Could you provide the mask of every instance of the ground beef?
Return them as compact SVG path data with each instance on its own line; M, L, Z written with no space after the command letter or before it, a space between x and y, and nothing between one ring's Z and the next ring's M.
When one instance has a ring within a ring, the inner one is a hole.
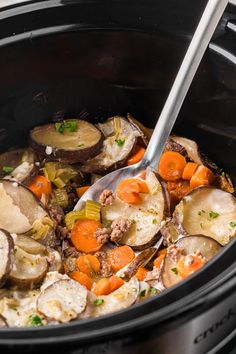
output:
M111 241L115 242L119 242L125 233L130 229L132 225L132 221L128 219L120 217L121 218L118 218L112 222L111 227L112 231L110 237Z
M77 266L76 268L76 259L78 259L72 256L69 257L64 260L65 270L66 268L66 273L70 273L76 270Z
M77 258L83 254L81 252L76 250L76 248L72 246L68 243L68 244L63 241L63 253L65 258L70 257L75 257Z
M110 234L108 229L106 228L99 228L94 234L97 239L98 243L102 244L102 245L108 242L110 237Z
M171 259L173 262L177 263L179 260L184 254L184 249L182 248L177 248L177 246L176 245L172 245L167 248L167 254Z
M57 224L61 223L64 217L64 213L62 208L58 205L57 204L52 202L53 201L49 201L48 209L51 217Z
M160 276L161 270L161 268L155 267L154 265L153 270L149 271L146 276L144 280L145 281L158 280Z
M101 194L99 198L99 203L103 205L103 206L110 205L112 204L114 199L113 192L111 190L105 189Z
M107 255L106 253L102 251L99 251L95 253L95 255L99 260L101 266L100 273L102 277L110 277L113 273L112 269L110 265L107 261Z
M61 240L63 240L67 238L70 238L70 234L68 229L65 227L58 225L56 228L55 233L56 231L56 237Z

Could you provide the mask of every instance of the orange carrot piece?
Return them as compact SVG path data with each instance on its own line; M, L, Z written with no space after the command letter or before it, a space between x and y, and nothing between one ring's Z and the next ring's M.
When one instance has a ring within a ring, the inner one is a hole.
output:
M135 149L134 154L128 159L127 164L128 166L138 163L142 159L144 155L146 150L142 147L137 145Z
M162 248L164 249L159 250L157 254L159 255L157 256L162 255L166 255L167 251L167 248Z
M203 260L195 255L190 256L193 258L193 263L189 264L190 265L186 264L186 257L190 257L188 256L183 256L178 262L176 266L178 274L183 278L185 278L189 276L191 274L196 271L200 268L205 264L204 260Z
M101 248L102 244L97 241L97 239L94 234L98 229L102 227L102 226L98 221L89 219L79 219L73 226L71 232L71 240L76 249L83 252L87 253L94 252L98 251Z
M100 270L100 263L97 257L93 255L88 254L86 255L85 255L78 257L76 261L76 265L80 271L86 274L91 277L94 277Z
M135 275L136 277L139 281L143 281L145 278L148 272L148 270L147 269L143 267L139 267Z
M180 179L182 176L184 168L185 168L186 162L185 158L180 153L172 151L167 151L162 154L159 164L158 170L160 175L164 180L169 181L174 181Z
M97 296L106 295L108 295L111 291L111 286L110 282L108 278L101 278L96 284L93 291Z
M110 292L112 292L116 290L121 287L124 283L124 281L119 277L115 275L114 275L109 278L110 286Z
M193 176L197 169L199 165L196 163L192 162L188 162L185 167L183 171L182 178L185 180L190 180L192 176Z
M37 199L41 199L42 195L45 194L46 198L48 197L51 192L51 183L46 177L39 175L34 178L28 186L28 188L39 198Z
M135 178L129 178L131 179L126 179L120 182L116 190L116 193L118 197L119 198L125 202L129 204L137 204L141 203L142 200L139 194L142 193L148 193L149 191L148 187L145 181Z
M130 247L126 245L125 246L121 246L113 249L107 252L107 259L109 263L114 271L117 271L122 268L133 260L135 256L134 252L131 247Z
M213 173L210 169L203 165L200 165L192 177L190 181L190 188L192 189L196 188L200 186L206 185L210 185L213 183L214 179L215 178Z
M81 198L84 193L91 187L89 186L84 186L76 188L76 192L79 198Z
M154 266L158 268L160 268L165 257L165 255L163 254L159 255L154 261Z
M78 282L82 285L83 285L89 290L91 290L92 286L92 279L86 274L82 272L78 271L73 271L75 272L70 273L70 277L74 280Z

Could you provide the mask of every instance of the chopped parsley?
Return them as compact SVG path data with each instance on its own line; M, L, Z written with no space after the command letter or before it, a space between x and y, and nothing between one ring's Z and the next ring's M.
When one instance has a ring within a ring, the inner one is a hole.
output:
M28 322L29 326L34 326L32 327L41 326L43 325L41 317L40 317L37 315L30 315L28 319Z
M154 224L158 223L157 222L157 219L153 219L152 222Z
M13 254L15 255L17 252L17 248L14 248Z
M72 120L65 120L61 122L56 122L55 125L55 130L61 134L63 134L66 130L70 132L74 132L77 131L78 127L78 123L76 119Z
M210 219L214 219L218 217L219 215L219 213L212 211L210 211L209 214Z
M85 145L83 144L79 144L78 147L83 147Z
M154 287L151 287L150 292L153 294L157 294L158 290Z
M206 213L205 212L204 210L200 210L199 212L198 210L198 215L201 216Z
M103 304L104 303L104 299L98 298L93 302L94 307L95 306L99 306Z
M145 297L146 293L146 290L145 289L140 292L140 297Z
M225 172L223 171L219 173L221 174L220 175L223 177L225 177Z
M236 221L232 221L229 223L230 227L236 227Z
M178 273L178 271L176 267L175 267L171 269L172 272L177 275Z
M10 173L15 169L13 167L9 166L3 166L2 170L3 170L4 173Z
M124 145L125 141L125 139L120 139L116 140L116 142L119 147L122 147Z

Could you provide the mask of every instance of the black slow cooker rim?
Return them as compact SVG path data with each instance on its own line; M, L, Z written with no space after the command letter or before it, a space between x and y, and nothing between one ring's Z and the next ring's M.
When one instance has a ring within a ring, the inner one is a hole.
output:
M14 339L15 343L20 344L27 344L31 343L44 344L46 342L80 340L81 341L88 341L88 339L106 337L111 335L121 335L141 326L149 325L153 322L157 323L175 318L180 312L182 314L194 309L196 310L188 314L189 318L195 316L197 311L201 311L207 303L208 308L218 301L222 298L222 292L225 294L236 286L234 252L236 248L236 239L229 244L215 258L196 274L192 275L191 278L172 288L167 290L158 297L147 300L143 303L137 304L131 308L109 315L93 319L71 322L72 323L36 328L9 328L0 330L0 344L9 343ZM131 315L139 309L155 303L160 299L176 292L176 290L182 291L187 289L190 281L192 284L202 280L211 269L215 275L213 278L192 293L181 299L172 303L164 308L148 313L137 318L132 318L127 321L124 317ZM21 5L19 4L15 7L11 6L0 11L0 19L5 16L8 17L10 13L14 16L19 14L19 9L23 11L32 11L32 5L43 6L47 11L46 1L32 0ZM103 322L104 323L111 318L114 320L120 318L119 323L109 327L105 326L102 328L98 326L98 330L92 330L82 333L78 332L81 326L88 328L91 324L96 325ZM73 4L75 1L71 1L66 4L62 4L61 0L48 0L47 4L51 3L53 7L55 6ZM224 262L228 267L223 273L218 270ZM74 335L66 332L73 329L77 332ZM222 290L213 294L213 290L218 290L220 285ZM77 3L83 3L88 2L82 0ZM100 1L90 0L91 3ZM31 335L35 335L35 337L30 338ZM35 338L38 333L39 337Z

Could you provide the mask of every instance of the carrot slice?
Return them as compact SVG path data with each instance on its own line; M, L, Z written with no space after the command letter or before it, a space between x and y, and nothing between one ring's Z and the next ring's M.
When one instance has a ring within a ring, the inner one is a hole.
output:
M100 263L97 257L93 255L87 254L89 255L84 255L79 257L76 261L76 265L80 271L86 274L91 277L95 276L100 270Z
M51 192L51 183L46 177L42 176L38 175L40 176L35 177L28 186L29 190L30 189L40 200L42 196L44 193L47 198Z
M196 163L192 162L188 162L185 167L183 171L182 178L185 180L190 180L192 176L193 176L197 169L199 165Z
M116 290L121 287L124 283L124 281L119 277L115 275L111 276L109 279L110 285L110 289L111 291L109 292L112 292Z
M144 155L146 150L142 147L137 145L135 149L134 154L128 159L127 164L129 166L137 163L142 160L142 159Z
M142 200L139 194L140 193L148 193L149 191L148 187L145 181L135 178L129 178L131 179L126 179L120 182L118 186L117 185L116 193L118 197L119 198L125 202L129 204L137 204L141 203Z
M182 176L184 168L185 168L186 162L185 158L180 153L172 151L167 151L162 154L159 164L158 170L160 175L164 180L169 181L174 181L180 179Z
M154 266L158 268L160 268L165 257L165 255L163 254L159 255L154 261Z
M71 273L70 276L72 279L80 283L80 284L85 286L88 290L91 290L92 286L92 279L86 274L82 272L79 271L75 271Z
M200 186L207 185L211 185L213 182L215 177L214 176L213 172L205 166L204 165L200 165L190 180L190 186L192 189Z
M121 246L108 251L107 256L108 261L114 271L117 271L122 268L133 260L135 256L134 252L131 247L130 247L126 245L125 246Z
M164 248L158 251L158 255L166 255L167 251L167 248Z
M71 240L76 249L78 250L86 253L95 252L101 248L102 244L97 241L97 239L94 234L98 229L102 227L102 226L98 221L89 219L81 219L74 223L74 224L71 231Z
M148 272L148 270L147 269L143 267L139 267L135 275L136 277L139 281L143 281L145 278Z
M108 278L102 278L97 282L93 291L97 296L106 295L110 293L111 291L111 285Z
M196 271L204 265L205 263L201 258L194 255L192 255L192 262L191 264L187 263L186 258L190 256L185 256L181 258L178 262L176 267L177 269L178 274L183 278L185 278L189 276L191 274Z
M81 198L84 193L90 188L89 184L88 186L84 186L76 188L76 192L79 198Z

